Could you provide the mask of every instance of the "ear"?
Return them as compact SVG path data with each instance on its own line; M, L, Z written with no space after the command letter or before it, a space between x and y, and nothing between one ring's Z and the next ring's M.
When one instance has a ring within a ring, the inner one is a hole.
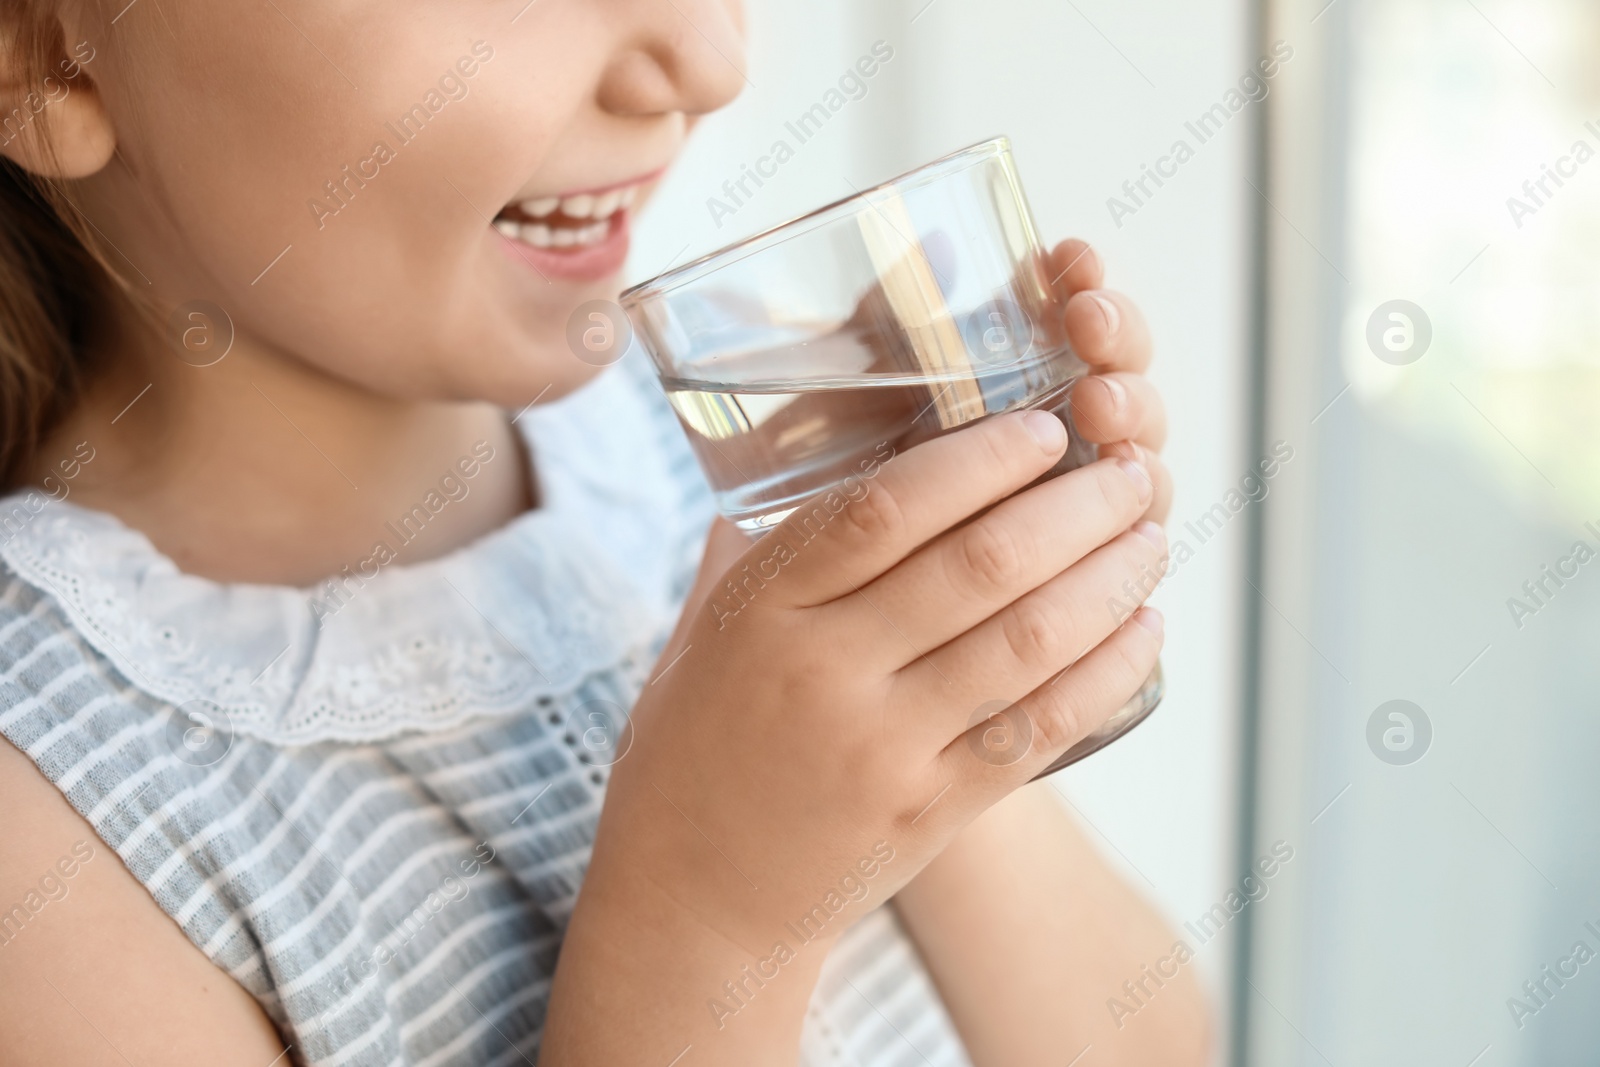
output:
M44 26L19 25L28 15L14 14L0 29L0 154L39 177L65 179L85 178L103 169L111 159L116 147L114 127L88 69L96 52L86 40L67 49L62 23L52 20ZM26 38L43 30L47 46L34 48Z

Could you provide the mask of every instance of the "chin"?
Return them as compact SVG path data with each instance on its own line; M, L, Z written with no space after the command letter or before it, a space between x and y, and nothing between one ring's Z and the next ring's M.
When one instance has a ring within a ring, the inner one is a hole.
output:
M515 362L502 368L503 372L491 378L475 373L470 380L457 382L450 392L458 400L487 402L516 412L535 402L543 404L557 400L579 390L606 371L606 366L589 364L576 358L566 347L565 338L541 338L536 341L524 337L519 344L510 339L499 351L521 353ZM475 359L474 354L462 352L452 358L455 366L471 366Z

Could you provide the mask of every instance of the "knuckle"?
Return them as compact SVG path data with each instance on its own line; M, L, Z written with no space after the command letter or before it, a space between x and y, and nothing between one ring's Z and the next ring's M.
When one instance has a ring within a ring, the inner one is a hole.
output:
M1005 420L990 425L989 431L980 435L984 466L994 472L999 473L1009 470L1016 443L1013 439L1021 435L1021 427L1013 424L1017 420Z
M1077 658L1087 650L1083 643L1088 635L1093 633L1098 625L1096 617L1097 605L1092 600L1081 600L1076 597L1060 596L1052 611L1060 641L1052 666L1064 666L1069 661Z
M981 521L968 527L960 534L958 559L961 571L967 578L966 584L975 586L981 593L993 593L1012 588L1024 572L1024 557L1015 535L998 528L994 522Z
M756 659L765 664L764 668L782 692L781 707L817 707L835 703L841 663L849 663L841 643L818 624L789 628L765 642Z
M1107 715L1135 692L1142 681L1153 668L1155 658L1147 642L1126 639L1126 634L1118 633L1105 643L1103 656L1086 687L1085 700L1096 706L1105 706Z
M1014 604L1003 620L1003 632L1009 651L1018 662L1030 667L1048 666L1058 661L1064 650L1063 632L1054 612L1036 598L1030 597Z
M1120 633L1113 635L1094 652L1091 660L1067 672L1062 685L1043 688L1042 698L1033 715L1042 749L1058 753L1076 742L1102 723L1131 697L1155 667L1157 649L1149 642L1129 640Z
M1160 643L1159 639L1142 641L1122 640L1115 642L1116 659L1118 692L1132 693L1155 667Z
M1043 699L1033 711L1034 726L1039 742L1036 749L1055 754L1064 750L1077 741L1086 733L1081 701L1074 698L1069 692L1049 691L1050 695Z
M1060 641L1057 653L1060 660L1075 659L1087 650L1082 643L1102 627L1097 616L1102 602L1081 595L1070 585L1057 581L1046 587L1046 594L1051 597L1050 610Z
M840 519L847 533L860 540L873 541L892 541L900 537L908 527L905 509L898 495L887 485L880 481L859 498L849 501L840 514Z
M980 435L982 453L982 468L988 478L1007 487L1024 471L1025 464L1035 456L1042 465L1043 454L1028 432L1021 419L1008 418L988 423L987 432Z
M1101 504L1109 515L1115 518L1127 517L1131 519L1140 510L1138 493L1118 461L1100 464L1096 484L1099 491Z
M1127 542L1120 550L1122 569L1126 581L1130 583L1141 603L1153 595L1165 571L1165 554L1136 533L1125 538Z

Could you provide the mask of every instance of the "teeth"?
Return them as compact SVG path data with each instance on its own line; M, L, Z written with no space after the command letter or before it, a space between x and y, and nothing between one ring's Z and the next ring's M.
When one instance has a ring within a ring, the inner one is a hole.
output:
M582 227L553 226L542 223L518 223L505 219L495 220L494 229L512 239L518 239L531 246L543 249L593 246L602 243L610 233L612 224L608 217Z
M567 197L561 201L561 211L570 218L578 219L587 218L593 214L596 198L589 194L580 194L575 196Z
M517 206L523 214L532 219L546 219L559 209L565 217L576 220L593 218L599 220L609 219L619 209L631 208L637 196L638 187L629 187L624 189L617 189L601 194L580 194L568 197L546 197L522 201ZM516 236L504 230L508 236Z

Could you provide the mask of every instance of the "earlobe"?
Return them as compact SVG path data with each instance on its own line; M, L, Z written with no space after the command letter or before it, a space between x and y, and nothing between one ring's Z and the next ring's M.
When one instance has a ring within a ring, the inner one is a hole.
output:
M107 166L116 148L114 129L93 84L83 74L70 80L53 75L35 89L0 99L0 154L40 177L66 179L86 178Z

